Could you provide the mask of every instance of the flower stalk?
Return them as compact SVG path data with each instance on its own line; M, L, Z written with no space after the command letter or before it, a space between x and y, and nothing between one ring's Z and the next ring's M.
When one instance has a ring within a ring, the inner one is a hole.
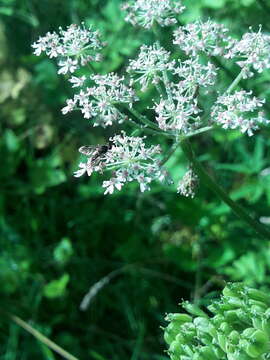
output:
M211 190L222 200L228 205L237 216L245 222L259 235L266 240L270 240L270 234L269 230L248 214L244 209L244 208L230 198L227 194L208 173L197 159L194 153L191 145L188 139L183 139L180 144L183 151L185 155L192 165L193 169L197 174L202 182Z

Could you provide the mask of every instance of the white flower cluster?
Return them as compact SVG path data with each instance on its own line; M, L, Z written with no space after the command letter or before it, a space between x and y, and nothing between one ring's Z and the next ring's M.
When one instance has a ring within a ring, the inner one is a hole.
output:
M169 26L173 24L177 23L176 16L184 11L185 7L180 0L131 0L123 4L122 9L126 11L126 15L125 20L133 25L139 25L147 29L151 28L155 22L162 26Z
M80 110L85 118L88 119L93 118L94 120L93 126L101 126L105 127L113 124L114 123L120 123L125 120L126 116L117 109L115 105L121 103L127 104L132 107L133 102L137 100L134 91L123 83L124 78L120 77L113 73L105 75L91 75L90 79L94 82L95 86L80 90L79 94L76 94L73 99L68 99L66 105L62 110L63 115L74 110ZM78 78L73 77L69 80L74 84L73 87L78 87L83 85L86 79L85 77Z
M168 130L172 131L176 133L187 133L195 128L199 119L198 117L195 117L200 111L197 105L197 99L195 98L179 94L176 87L172 89L172 99L162 99L157 103L155 104L154 109L157 114L156 120L160 129L167 131Z
M236 92L233 94L226 94L219 97L214 105L211 113L212 121L216 123L221 125L225 129L234 129L239 128L242 133L247 132L248 136L253 136L253 131L258 129L258 124L265 124L269 123L269 120L265 119L262 112L258 110L263 106L265 101L251 96L253 93L242 90ZM253 112L257 112L256 116L254 116Z
M173 70L174 75L177 75L177 82L175 83L171 81L166 88L170 95L168 98L161 98L159 102L155 104L154 109L157 114L156 119L159 126L162 130L170 130L177 133L187 133L199 126L200 118L197 116L200 111L198 107L197 90L201 87L208 87L214 84L217 75L215 66L209 62L205 65L201 64L198 57L195 57L179 63Z
M230 42L228 51L225 57L230 58L240 57L242 59L236 63L246 71L243 77L246 78L250 77L254 75L250 68L252 68L260 73L265 69L270 68L270 35L263 34L260 28L258 32L251 32L245 33L240 41L235 40L231 40Z
M144 138L138 137L129 137L123 131L121 135L116 135L110 139L110 143L107 147L106 151L101 152L98 157L96 152L95 152L89 156L86 163L80 163L80 168L74 175L78 177L86 173L90 176L94 170L101 172L105 169L112 170L112 177L108 180L104 181L102 186L105 188L105 194L112 194L115 189L120 190L124 184L132 181L136 181L139 183L141 192L143 192L150 189L149 185L154 180L164 181L166 173L159 165L159 163L156 157L160 152L161 150L159 146L151 146L147 148L144 142Z
M129 65L127 71L131 73L139 74L139 77L134 81L139 81L140 85L142 86L141 90L144 91L152 84L158 84L162 78L162 72L165 71L174 69L175 61L170 61L170 53L156 43L150 46L143 45L140 49L138 57L134 60L130 60Z
M34 54L38 56L43 52L51 58L59 58L58 64L60 68L58 72L60 74L72 73L81 66L85 66L89 61L100 61L101 59L100 51L104 45L99 38L99 33L86 28L83 23L81 27L74 24L70 25L66 30L59 28L59 35L55 32L48 32L45 37L41 37L31 46L35 49Z
M205 65L200 62L199 57L196 56L182 62L180 60L177 67L175 67L174 72L180 79L177 85L179 93L183 94L184 93L192 97L194 96L198 88L198 87L202 87L206 88L215 84L217 73L217 69L210 61Z
M183 196L188 197L194 198L197 186L198 186L198 177L193 170L194 169L189 169L184 175L182 179L179 181L177 189L177 193L178 193Z
M228 29L221 25L208 20L207 22L196 21L185 26L180 27L174 31L174 39L173 43L179 45L182 50L188 55L195 56L202 52L210 56L215 56L223 54L225 50L225 46L230 39L227 35Z

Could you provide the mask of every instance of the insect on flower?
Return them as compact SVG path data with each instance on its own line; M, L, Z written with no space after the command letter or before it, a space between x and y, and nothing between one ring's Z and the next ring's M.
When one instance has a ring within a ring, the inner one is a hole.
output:
M107 144L101 145L97 145L83 146L79 148L79 152L84 155L89 156L91 165L94 166L99 164L102 159L103 155L104 155L108 152L107 151L111 149L112 145L113 144L109 143Z

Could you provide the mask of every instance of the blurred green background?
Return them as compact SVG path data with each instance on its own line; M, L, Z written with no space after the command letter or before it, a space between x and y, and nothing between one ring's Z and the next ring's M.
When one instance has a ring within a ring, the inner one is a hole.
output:
M64 117L61 112L65 99L72 94L68 83L58 75L55 63L46 58L32 55L31 44L39 36L63 26L84 21L98 29L108 44L104 52L104 61L94 67L99 73L124 72L129 57L134 57L140 44L152 42L152 34L141 29L136 29L125 23L119 8L120 0L0 0L0 115L1 119L0 206L0 308L20 317L71 353L81 359L112 360L167 359L161 329L165 313L176 311L181 299L195 300L202 304L208 303L217 293L226 281L240 280L257 287L270 288L270 248L267 242L260 239L202 184L195 199L185 199L176 194L175 187L155 186L150 193L140 193L138 187L131 185L111 196L103 196L100 177L74 179L72 175L79 161L78 146L102 143L117 130L94 128L76 112ZM193 142L200 160L213 172L220 185L256 217L270 224L270 179L269 162L270 129L263 129L251 138L222 130L196 138ZM270 3L264 0L193 0L186 3L188 10L181 18L182 23L209 17L230 27L234 35L241 36L251 24L256 30L261 23L265 32L269 31ZM60 357L1 314L0 331L0 359L7 360L45 359L54 360ZM257 95L269 98L269 71L246 83ZM168 167L174 178L180 178L186 168L186 160L179 149L168 163ZM230 82L239 69L220 62L219 67L226 67L220 88ZM86 310L80 310L81 301L92 286L91 300ZM171 30L162 29L163 43L170 43ZM151 98L145 97L145 107ZM266 107L270 117L270 102ZM170 144L162 143L164 150Z

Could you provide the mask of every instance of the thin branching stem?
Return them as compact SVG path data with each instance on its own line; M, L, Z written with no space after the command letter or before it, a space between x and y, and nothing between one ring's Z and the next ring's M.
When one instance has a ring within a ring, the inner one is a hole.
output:
M244 73L246 72L246 68L243 68L238 75L231 84L225 92L225 94L230 94L237 86L241 81L243 78Z
M188 139L186 139L181 141L181 147L184 153L192 165L194 170L197 174L203 183L208 187L221 199L229 206L236 215L250 226L260 236L265 239L270 240L270 231L259 222L248 214L241 206L231 199L228 195L207 172L198 160L197 160L190 143Z
M57 353L65 359L70 360L80 360L65 350L48 338L42 334L37 330L23 320L19 317L12 314L8 315L12 321L25 330L45 345Z

